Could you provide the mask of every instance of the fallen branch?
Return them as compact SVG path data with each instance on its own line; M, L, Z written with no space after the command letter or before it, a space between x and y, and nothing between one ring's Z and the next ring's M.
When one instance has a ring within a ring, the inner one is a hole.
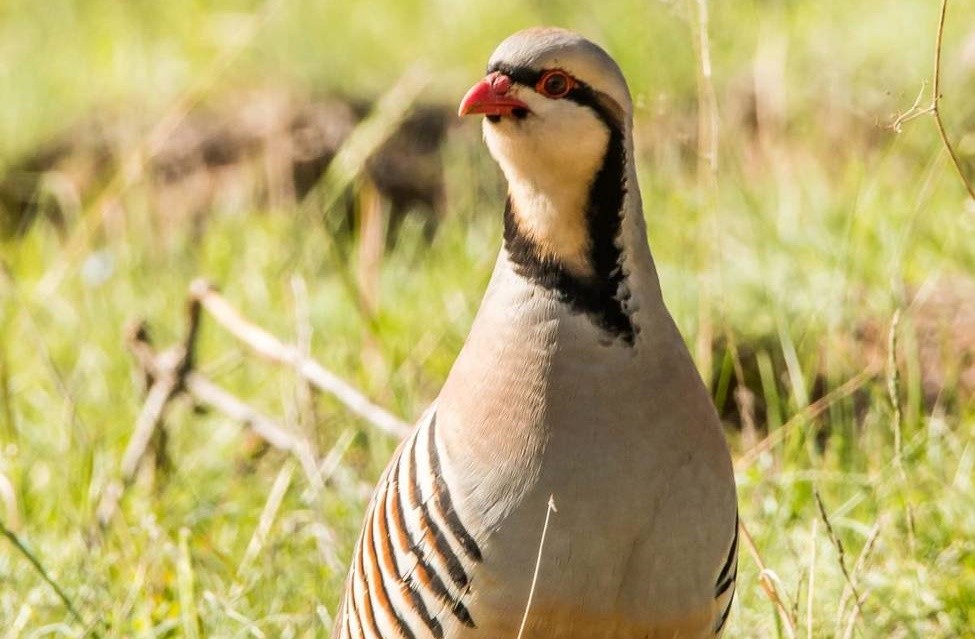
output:
M150 447L150 443L160 427L166 408L171 400L184 386L186 376L193 364L193 354L199 329L200 309L199 305L191 302L187 307L187 329L182 343L157 357L153 357L151 366L143 366L149 386L148 394L137 419L133 434L123 455L119 477L109 483L104 490L96 510L96 518L101 529L106 528L117 511L119 501L127 486L131 484ZM129 333L129 343L139 342L149 345L148 332L144 324L139 324Z
M199 279L190 284L190 298L201 305L213 319L260 356L270 361L291 367L318 389L333 396L351 411L388 435L401 438L410 432L410 426L384 409L372 402L350 384L325 368L314 360L303 355L297 347L282 342L269 332L247 320L207 281Z
M214 409L239 422L276 448L286 451L295 451L300 444L294 436L270 418L264 415L233 394L221 387L199 372L189 370L183 375L181 388L201 404ZM130 338L129 347L141 369L152 379L158 379L166 374L165 368L160 364L166 354L156 355L146 333L138 329Z
M117 511L119 501L126 488L131 484L150 447L153 436L161 428L163 415L170 401L182 392L188 394L199 404L218 411L238 422L272 446L295 455L313 487L319 488L322 484L316 457L310 443L303 441L236 396L193 369L194 352L199 325L201 306L199 301L191 298L187 306L188 323L187 336L179 346L157 353L153 347L145 323L139 323L129 330L126 341L129 348L146 379L150 389L123 457L119 478L109 483L103 493L96 512L98 524L103 529L110 523Z

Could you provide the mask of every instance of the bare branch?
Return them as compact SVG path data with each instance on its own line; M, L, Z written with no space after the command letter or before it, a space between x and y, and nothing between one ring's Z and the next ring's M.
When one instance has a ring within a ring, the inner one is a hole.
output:
M109 483L103 492L95 514L99 525L104 530L115 516L121 496L133 480L149 448L154 433L160 428L167 404L180 392L186 392L200 403L215 409L242 424L271 445L295 455L313 483L318 479L317 462L309 444L303 442L268 417L192 369L201 313L200 301L191 298L187 306L188 325L182 344L157 354L153 348L145 323L138 323L129 329L126 340L129 348L150 385L150 389L123 457L119 479Z
M193 355L199 330L200 308L198 303L190 302L187 306L187 327L182 343L157 357L153 356L145 323L140 323L129 329L127 337L129 344L141 344L140 349L134 350L150 384L148 393L121 461L119 479L112 481L105 487L96 510L96 518L100 528L105 529L116 514L119 501L126 488L133 480L148 450L155 434L161 426L166 408L170 401L184 386L186 376L192 367Z
M263 439L269 444L283 451L297 452L302 446L298 439L277 423L236 396L213 382L203 374L190 370L185 373L180 387L201 404L217 410L235 421L239 422ZM167 372L160 360L164 359L165 353L156 356L144 332L137 332L130 341L129 347L142 369L146 371L150 379L157 380Z
M296 438L270 418L261 413L233 394L225 390L201 374L193 372L186 376L186 391L201 403L217 410L234 420L239 422L273 446L283 451L297 452L300 446Z
M284 343L267 331L244 318L214 287L204 280L195 280L191 286L191 296L222 326L259 355L270 361L291 367L317 388L333 396L351 411L381 431L397 438L403 438L410 430L409 425L371 401L350 384L325 368L313 359L305 357L297 347Z

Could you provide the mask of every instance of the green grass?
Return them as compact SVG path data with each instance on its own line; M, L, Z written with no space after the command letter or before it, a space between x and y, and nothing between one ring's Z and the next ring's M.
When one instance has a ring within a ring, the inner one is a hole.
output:
M341 91L373 96L418 60L435 72L428 98L453 102L475 78L497 40L520 26L549 21L576 27L604 41L623 64L637 98L641 180L650 235L668 303L690 345L697 344L701 316L767 361L762 391L776 408L760 429L790 425L780 444L738 474L741 511L763 560L796 608L800 636L805 636L812 582L812 637L833 637L845 579L813 494L820 492L851 571L875 525L876 545L855 576L864 603L854 637L961 637L975 625L975 405L970 396L932 406L921 403L912 291L939 278L975 278L975 216L926 116L896 134L883 125L910 105L929 73L938 8L926 2L713 3L711 21L716 88L721 119L721 157L713 206L696 182L694 57L684 3L618 0L595 9L560 3L316 2L282 2L233 64L211 77L204 100L240 86L283 84L299 92ZM240 568L273 484L290 462L281 452L253 458L237 424L178 400L168 415L170 467L128 489L118 518L100 539L89 535L99 495L115 474L143 398L121 336L132 318L148 318L159 346L180 339L187 286L198 275L212 279L251 320L292 341L303 321L295 281L305 282L313 355L392 411L414 419L435 396L468 329L499 245L502 184L474 135L459 134L446 148L449 215L429 246L413 219L383 260L377 316L366 322L343 279L356 238L332 242L317 220L290 210L212 216L199 240L186 227L167 228L138 183L124 195L125 221L95 235L75 256L51 226L39 224L23 238L0 246L0 473L12 486L16 503L1 515L103 637L225 636L326 636L366 498L395 444L321 396L309 407L293 373L257 361L206 318L199 348L202 369L254 406L308 436L322 453L354 433L340 471L321 495L312 495L301 471L295 471L260 552ZM125 102L157 114L207 73L258 8L253 2L123 4L109 1L24 3L0 4L0 166L87 112ZM0 538L0 637L82 636L83 629L15 546ZM883 371L865 382L858 397L839 398L815 420L803 412L818 375L832 391L861 371L869 348L850 338L859 327L877 325L883 352L890 318L902 307L900 401L903 408L903 472L895 465L894 416ZM952 4L946 36L943 110L956 136L971 119L972 71L963 54L975 8ZM729 637L786 637L749 553L744 552ZM755 130L752 72L772 79L759 94L763 117ZM68 269L53 290L45 276L62 263ZM736 459L750 444L728 430ZM966 354L948 351L942 366L955 367Z

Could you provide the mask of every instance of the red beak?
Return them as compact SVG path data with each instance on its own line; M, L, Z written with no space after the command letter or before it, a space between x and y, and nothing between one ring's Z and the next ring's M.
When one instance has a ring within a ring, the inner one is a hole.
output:
M527 104L512 96L507 95L511 88L511 79L499 72L494 72L482 79L469 90L461 101L458 111L459 116L482 114L490 116L510 116L515 109L529 110Z

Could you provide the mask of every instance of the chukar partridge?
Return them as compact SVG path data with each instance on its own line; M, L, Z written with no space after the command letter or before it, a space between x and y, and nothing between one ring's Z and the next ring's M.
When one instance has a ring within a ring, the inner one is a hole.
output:
M377 486L355 551L334 634L339 638L554 639L689 639L720 636L728 617L737 573L737 502L731 461L716 412L664 302L648 243L633 158L631 97L619 67L602 48L574 33L552 27L522 30L501 43L489 61L487 76L474 85L460 103L460 115L484 114L483 137L509 183L502 248L472 330L438 398L400 446ZM542 535L551 496L557 508ZM518 633L531 594L524 630Z

